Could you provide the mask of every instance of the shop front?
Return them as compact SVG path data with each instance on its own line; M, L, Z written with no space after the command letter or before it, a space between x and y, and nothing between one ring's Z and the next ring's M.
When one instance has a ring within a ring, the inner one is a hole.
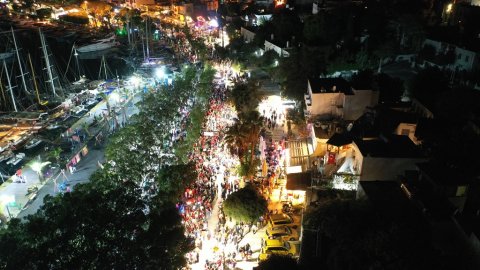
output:
M311 186L312 176L310 172L302 172L298 173L293 173L287 174L286 193L287 194L286 199L294 205L301 205L305 204L306 198L306 192Z

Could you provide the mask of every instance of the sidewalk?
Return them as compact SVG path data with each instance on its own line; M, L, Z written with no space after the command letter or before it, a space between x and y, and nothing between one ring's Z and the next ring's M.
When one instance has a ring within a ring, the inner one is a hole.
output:
M87 182L90 176L97 168L98 161L104 161L103 149L93 149L93 141L96 134L106 128L111 129L114 124L111 118L108 122L102 121L95 127L89 128L91 136L82 143L78 145L68 154L70 161L84 146L89 145L89 153L77 164L77 171L73 175L64 168L52 167L53 171L50 177L41 182L37 173L28 166L34 161L34 159L22 166L22 174L25 179L25 183L7 182L3 183L0 187L0 215L2 214L8 219L16 217L23 217L27 215L35 213L43 203L43 199L47 194L54 195L57 190L54 180L59 184L66 178L61 173L61 169L65 169L67 181L71 189L78 183ZM77 128L85 122L91 124L96 116L102 115L104 109L106 109L106 101L101 101L94 107L87 114L72 125L71 129ZM129 104L138 100L140 96L135 94L123 104L126 108L127 112L127 118L138 111L134 106L128 106ZM39 191L27 194L28 188L32 188L36 186ZM119 118L119 124L126 122L122 114ZM119 104L115 103L111 103L112 107ZM15 177L10 178L15 180Z

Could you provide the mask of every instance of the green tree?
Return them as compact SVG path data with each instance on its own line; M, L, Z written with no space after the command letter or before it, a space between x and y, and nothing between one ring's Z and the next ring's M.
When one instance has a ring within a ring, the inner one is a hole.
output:
M297 40L301 40L302 27L302 23L296 11L292 11L289 9L285 9L281 11L273 14L271 21L274 27L274 37L275 41L279 42L279 44L286 44L287 40L291 42L293 36ZM270 37L267 38L270 39Z
M239 82L235 84L231 92L231 98L237 112L245 112L255 110L258 106L260 99L260 94L257 86L255 81L251 80L245 83L243 82Z
M400 101L405 89L404 88L404 83L401 79L397 78L393 78L383 73L376 75L374 79L374 84L377 89L380 93L379 98L379 103L393 104Z
M266 213L267 209L267 202L264 197L259 194L252 186L248 185L248 186L230 194L224 202L223 205L226 216L231 218L238 222L256 222L260 216Z
M373 207L367 200L333 199L324 202L316 208L310 208L304 217L303 227L307 232L316 231L317 233L312 235L321 251L320 255L324 260L326 269L430 269L435 268L436 264L434 257L434 251L431 245L427 223L420 216L415 214L416 209L405 208L392 215ZM311 242L312 238L303 241ZM356 252L351 253L353 247Z
M61 154L63 151L61 147L57 147L53 149L48 153L48 159L49 161L57 163L58 165L62 165L60 163Z
M244 156L244 152L247 148L246 144L245 146L246 140L246 135L244 130L243 130L241 125L237 122L236 122L225 131L224 143L226 144L229 150L232 155L235 155L241 158Z
M282 95L300 102L303 100L303 96L306 92L307 86L307 81L308 75L304 69L303 63L301 59L301 53L297 49L293 49L295 50L290 51L290 57L280 58L279 65L275 70L273 74L275 81L279 82L282 86Z
M133 182L114 183L111 179L96 179L95 182L77 186L75 191L54 197L47 196L41 209L35 214L26 218L23 222L14 218L5 229L0 230L0 269L66 269L70 268L93 269L179 269L185 265L185 255L191 248L187 241L178 211L172 203L149 204L141 199L141 192Z
M434 100L440 93L445 92L449 88L448 84L448 80L442 71L436 68L426 68L426 69L419 71L413 79L409 83L409 92L416 98L423 102L430 101Z
M194 163L189 163L187 164L171 165L163 167L160 171L157 180L156 184L160 193L171 201L175 201L179 196L181 196L186 187L190 185L197 178L197 174Z

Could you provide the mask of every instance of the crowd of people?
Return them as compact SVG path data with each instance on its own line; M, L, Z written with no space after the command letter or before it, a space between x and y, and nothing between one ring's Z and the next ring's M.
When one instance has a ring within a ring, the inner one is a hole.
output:
M220 204L213 219L216 224L209 224L210 219L215 203L221 204L221 200L239 188L238 180L234 178L230 169L236 165L236 159L230 155L225 146L221 143L223 138L223 131L233 120L235 113L232 107L226 103L227 89L223 80L217 79L209 103L209 107L203 127L203 132L189 157L195 164L198 176L196 180L186 191L177 205L183 218L187 236L194 240L195 249L187 255L190 264L196 264L202 259L205 269L224 269L224 265L235 265L235 260L231 252L225 254L225 244L238 243L240 236L227 228L227 221ZM200 256L201 250L205 250L204 255Z

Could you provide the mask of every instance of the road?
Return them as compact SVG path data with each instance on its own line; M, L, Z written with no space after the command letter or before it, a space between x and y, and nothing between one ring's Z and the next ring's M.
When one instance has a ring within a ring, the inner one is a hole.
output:
M43 204L43 198L47 195L54 195L59 192L56 185L65 181L73 189L76 184L88 181L90 176L98 167L98 162L104 162L104 149L95 149L90 141L88 145L89 153L76 165L77 171L72 174L66 170L63 176L56 168L55 176L49 179L44 183L41 183L36 172L31 169L28 165L23 166L22 170L22 174L25 178L25 183L5 183L0 188L0 211L8 218L18 217L22 218L37 211ZM106 104L103 100L81 119L72 125L72 129L82 126L82 123L92 123L95 117L101 116L106 110ZM129 104L134 104L141 99L141 95L137 94L134 98L124 105L126 108L126 117L127 119L133 114L138 113L138 108ZM28 187L40 187L37 193L27 194ZM120 125L125 122L124 115L125 114L121 113L117 118ZM115 101L110 101L110 106L120 105ZM111 126L114 126L113 121L109 121Z

